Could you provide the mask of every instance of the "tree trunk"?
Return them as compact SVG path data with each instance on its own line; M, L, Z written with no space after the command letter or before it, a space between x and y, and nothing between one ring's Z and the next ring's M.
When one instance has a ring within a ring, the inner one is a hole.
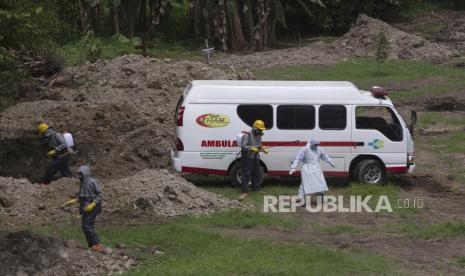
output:
M220 26L219 24L220 30L220 39L222 46L223 51L227 51L228 50L227 41L227 34L228 36L227 29L227 20L226 13L225 0L219 0L218 5L219 5L220 17Z
M201 9L199 1L201 0L192 0L191 4L191 8L193 16L194 22L194 34L196 39L199 39L200 37L200 29L201 15L200 17Z
M120 30L119 15L119 6L115 6L111 0L110 3L110 8L112 15L114 32L116 35L120 34Z
M88 21L87 10L85 6L84 0L79 0L78 3L79 8L79 12L80 32L82 33L87 31L88 29Z
M235 1L230 1L230 6L229 6L231 9L228 14L230 14L229 19L230 24L231 42L232 48L235 50L243 50L245 45L245 39L242 31L242 27L241 20L239 16L239 12Z
M205 0L200 0L201 6L203 7L202 10L203 15L205 32L205 36L207 39L211 39L212 38L212 34L210 26L210 16L208 10L208 8L205 2Z
M146 10L147 5L147 1L145 0L141 0L140 5L138 16L138 30L142 32L146 32L147 30L147 8Z
M127 0L127 10L128 28L128 34L129 38L133 38L134 37L135 29L135 21L136 3L137 5L136 0Z
M255 26L252 7L252 2L251 0L247 0L247 5L246 3L247 8L246 17L247 15L248 29L249 42L249 46L253 51L254 39L254 26Z

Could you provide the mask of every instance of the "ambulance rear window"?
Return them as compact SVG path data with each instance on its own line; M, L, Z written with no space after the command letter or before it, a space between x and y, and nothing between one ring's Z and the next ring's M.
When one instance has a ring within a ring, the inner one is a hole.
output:
M249 126L252 127L255 120L263 120L267 129L271 129L273 126L273 109L271 105L239 105L237 108L237 113L240 119Z

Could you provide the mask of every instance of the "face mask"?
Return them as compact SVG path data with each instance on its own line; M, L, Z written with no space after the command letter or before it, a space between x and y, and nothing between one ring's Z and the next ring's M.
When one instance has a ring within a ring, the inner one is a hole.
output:
M253 131L254 135L261 136L263 136L263 131L262 131L259 129L254 129Z

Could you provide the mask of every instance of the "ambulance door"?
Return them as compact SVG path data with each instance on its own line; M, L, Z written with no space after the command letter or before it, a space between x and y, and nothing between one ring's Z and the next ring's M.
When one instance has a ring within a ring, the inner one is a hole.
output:
M325 162L320 162L323 170L327 176L348 176L348 165L345 161L351 153L354 143L351 138L351 118L352 110L350 105L338 104L323 104L318 106L318 110L317 114L318 118L318 127L315 135L321 142L320 146L325 150L332 159L335 166L334 168Z
M360 154L376 155L382 160L388 172L400 172L407 169L406 165L407 157L407 144L404 131L405 128L400 121L395 111L390 106L373 106L359 105L353 107L354 118L353 123L353 132L352 136L354 141L357 141L357 147L353 149L354 158Z

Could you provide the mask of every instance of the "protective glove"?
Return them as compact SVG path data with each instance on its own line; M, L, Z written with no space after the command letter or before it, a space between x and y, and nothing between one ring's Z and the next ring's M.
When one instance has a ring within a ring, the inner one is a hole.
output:
M86 206L85 205L84 211L88 213L92 212L93 210L96 206L97 205L96 202L93 202L91 203Z
M255 153L258 153L259 152L259 148L257 147L251 147L250 150Z
M296 169L292 169L289 171L289 175L291 175L295 173L296 171Z
M56 153L56 150L52 150L47 153L47 154L49 157L53 157Z
M65 206L70 206L77 203L79 201L75 198L71 199L65 203Z
M270 151L266 148L261 147L261 151L266 154L270 153L268 152Z

